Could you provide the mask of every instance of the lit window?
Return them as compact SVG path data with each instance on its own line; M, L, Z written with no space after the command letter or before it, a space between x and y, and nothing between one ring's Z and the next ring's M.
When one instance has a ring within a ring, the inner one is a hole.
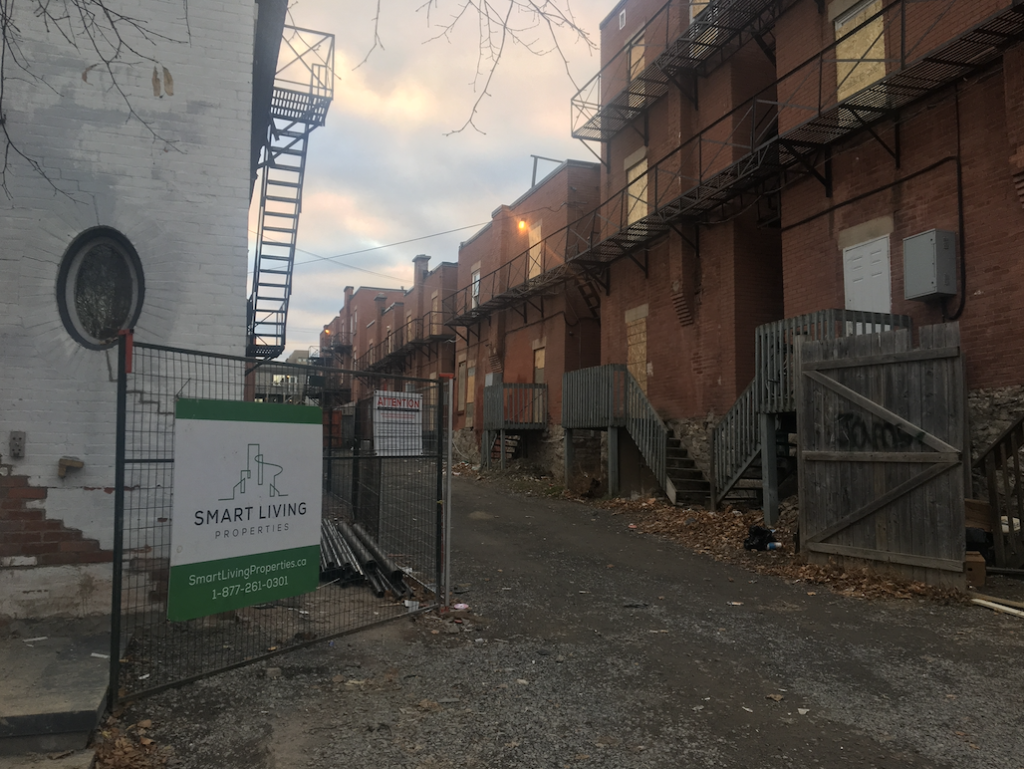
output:
M136 251L123 235L109 227L95 227L81 234L71 244L61 262L57 284L57 300L61 317L68 332L82 345L91 349L102 349L114 345L119 331L133 327L140 315L144 294L144 283L141 265Z

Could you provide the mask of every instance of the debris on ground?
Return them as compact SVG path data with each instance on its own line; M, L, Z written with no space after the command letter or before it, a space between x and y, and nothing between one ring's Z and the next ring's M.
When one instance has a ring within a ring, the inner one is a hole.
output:
M121 725L117 717L111 716L96 734L95 739L96 760L94 765L95 769L161 769L167 766L172 751L157 744L147 733L152 726L152 722L147 719L125 726Z

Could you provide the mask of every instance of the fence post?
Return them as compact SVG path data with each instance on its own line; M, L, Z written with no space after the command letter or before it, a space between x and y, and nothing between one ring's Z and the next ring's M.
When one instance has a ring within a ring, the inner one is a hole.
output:
M779 515L779 496L776 421L775 415L761 411L758 415L760 419L762 479L763 491L763 507L764 521L767 526L773 526L777 523Z
M436 553L437 561L437 574L436 578L438 599L446 606L448 602L448 585L446 579L448 569L446 557L448 551L447 532L447 512L445 503L444 470L442 463L442 452L441 437L444 432L444 412L441 406L440 392L436 394L437 412L435 427L437 437L436 444L437 459L436 484L436 508L437 516L436 527L437 549ZM448 453L449 463L448 471L450 474L450 452ZM436 386L440 389L440 382Z
M451 579L450 575L451 555L451 527L452 523L451 488L453 453L453 421L454 399L454 375L449 375L445 377L447 381L447 425L446 448L446 479L444 501L444 558L443 589L442 600L445 607L450 606L451 598Z
M133 331L120 332L118 340L118 373L116 397L116 432L114 498L114 530L112 576L111 620L109 658L109 696L110 710L114 711L117 705L119 692L122 580L126 441L127 376L130 364L130 353Z

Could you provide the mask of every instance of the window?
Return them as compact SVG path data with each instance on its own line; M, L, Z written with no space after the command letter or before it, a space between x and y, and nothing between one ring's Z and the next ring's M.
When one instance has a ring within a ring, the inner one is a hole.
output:
M120 233L110 227L96 227L85 231L74 240L63 257L58 274L57 299L60 314L65 327L74 339L87 348L102 349L112 347L120 330L132 328L138 320L144 297L144 284L141 262L131 243Z
M472 427L474 422L475 379L475 366L468 368L466 379L466 386L465 423L466 427Z
M709 0L691 0L690 5L690 19L692 21L703 11L710 5Z
M882 15L882 0L864 0L835 19L835 38L840 41L836 46L837 74L837 100L841 101L873 84L886 75L884 27L884 19Z
M620 31L625 27L626 19L626 13L625 9L620 11L618 19L618 27Z
M545 354L545 348L542 347L534 350L534 369L533 380L534 384L544 384Z
M542 222L538 222L530 226L529 233L529 255L528 278L533 278L541 274L543 270Z
M457 399L457 410L461 412L465 411L466 403L467 384L466 379L467 369L467 365L466 361L459 361L457 371L458 388Z
M474 309L478 307L480 303L479 299L480 295L480 271L477 270L472 273L471 282L471 307Z
M641 33L630 43L629 54L629 80L633 81L643 72L645 60L645 48L644 37Z
M648 168L646 156L643 159L626 169L627 190L626 201L626 212L627 226L634 223L648 215L648 183L647 172Z
M431 298L431 311L430 336L438 336L442 334L441 323L440 301L439 292L433 292Z

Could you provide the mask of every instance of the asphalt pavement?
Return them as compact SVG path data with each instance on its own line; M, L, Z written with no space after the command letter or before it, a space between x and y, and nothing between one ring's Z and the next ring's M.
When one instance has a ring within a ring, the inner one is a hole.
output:
M827 588L761 576L629 529L627 518L568 500L512 494L497 481L454 480L454 598L469 605L456 622L431 615L405 619L159 694L130 706L121 725L151 719L147 735L172 767L339 767L582 767L974 767L1023 769L1024 621L966 605L943 605L925 600L863 600L836 595Z

